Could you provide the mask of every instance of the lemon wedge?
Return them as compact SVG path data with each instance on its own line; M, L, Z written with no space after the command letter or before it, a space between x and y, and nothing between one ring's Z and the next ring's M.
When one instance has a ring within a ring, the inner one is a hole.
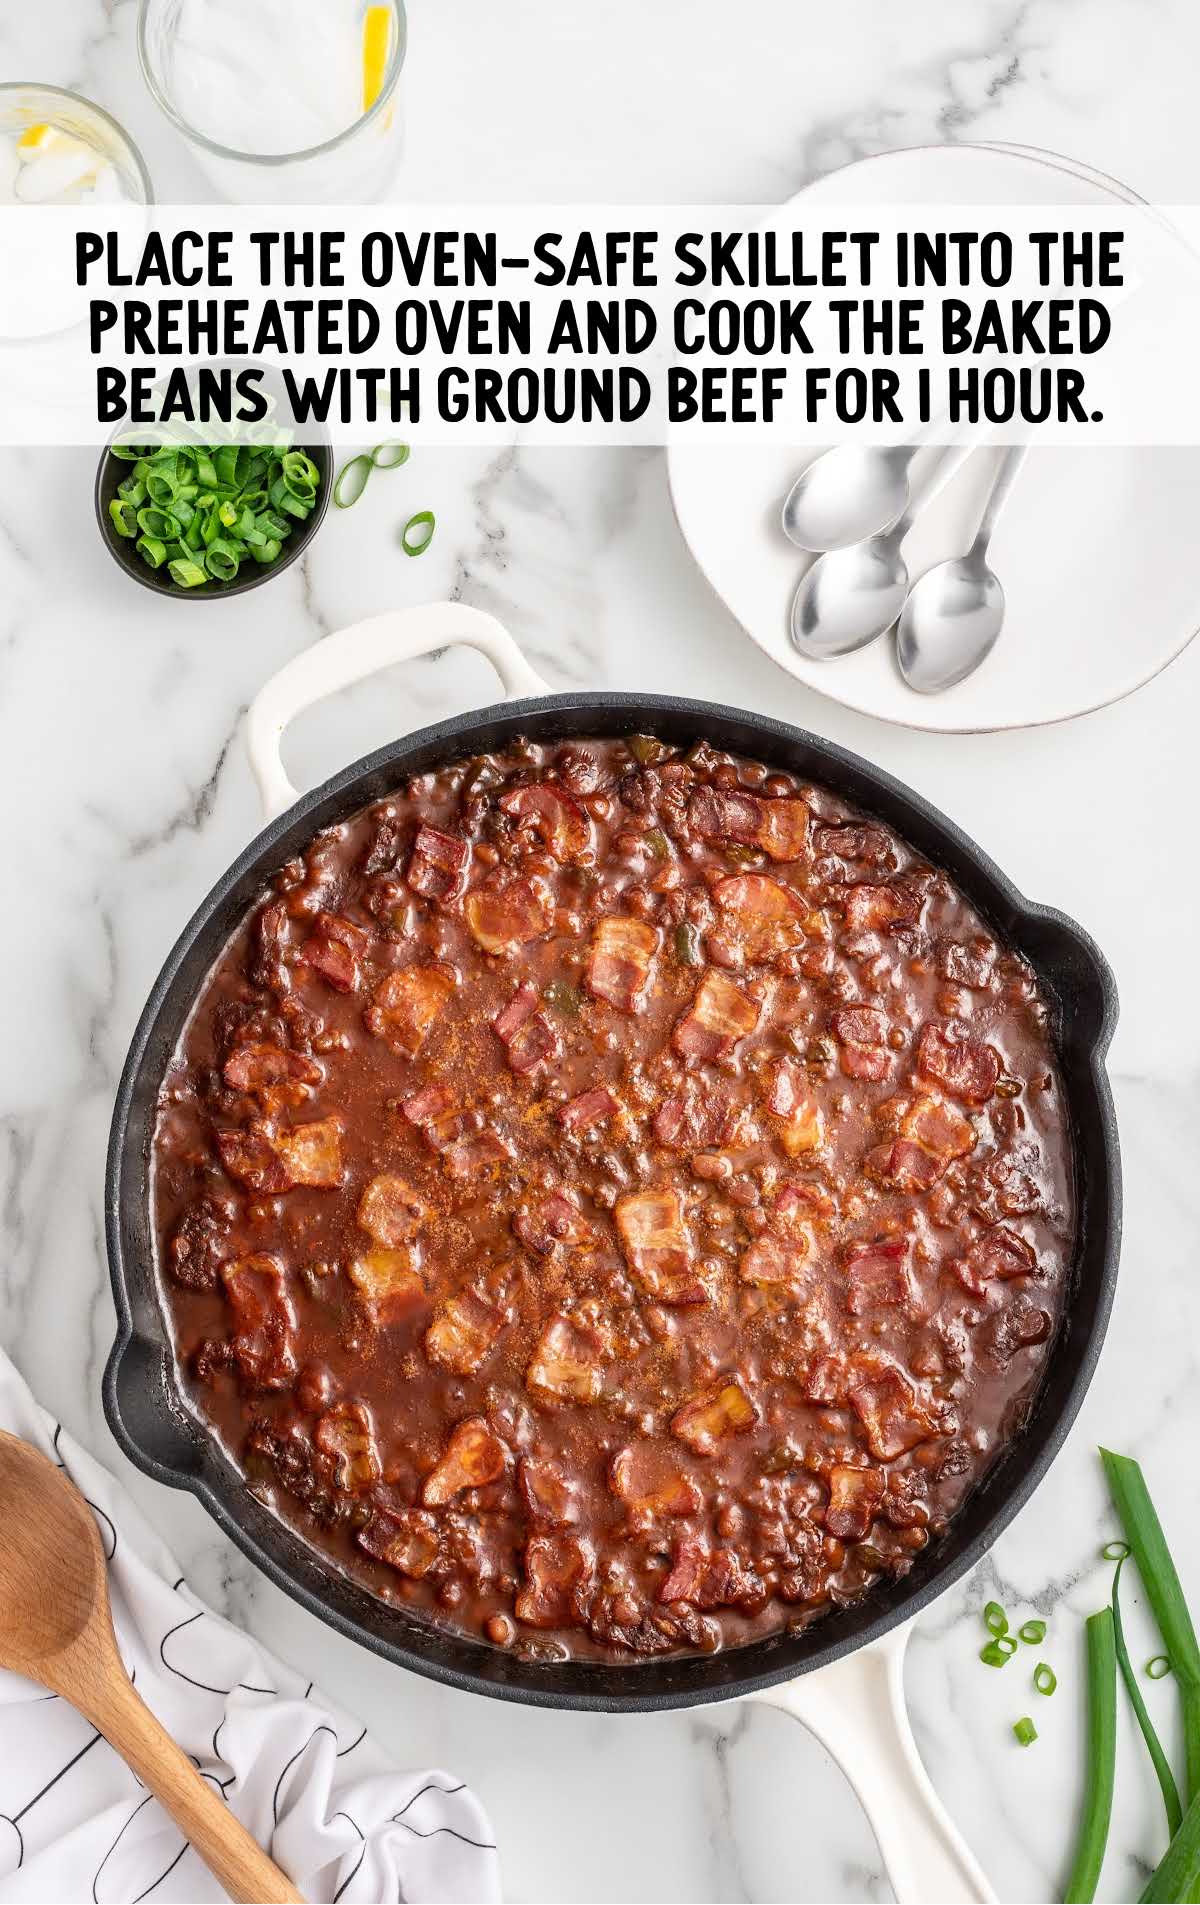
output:
M363 112L369 111L382 91L390 50L392 26L392 8L387 5L368 5L363 20Z
M17 139L16 144L17 150L23 155L30 157L50 149L61 141L65 136L59 129L50 123L43 122L28 126Z

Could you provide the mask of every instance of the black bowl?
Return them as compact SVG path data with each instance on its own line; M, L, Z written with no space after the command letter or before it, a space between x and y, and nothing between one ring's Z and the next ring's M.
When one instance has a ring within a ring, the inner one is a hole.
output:
M184 588L172 580L165 565L155 571L136 553L135 540L118 535L111 519L108 506L116 496L119 485L130 472L131 464L113 455L107 446L102 454L95 483L95 510L102 537L114 560L130 578L157 594L177 599L208 600L222 599L257 588L285 570L304 553L318 529L329 506L334 474L332 449L328 442L298 444L318 467L321 480L312 512L295 527L275 561L269 564L243 563L233 581L223 583L212 578L202 586Z

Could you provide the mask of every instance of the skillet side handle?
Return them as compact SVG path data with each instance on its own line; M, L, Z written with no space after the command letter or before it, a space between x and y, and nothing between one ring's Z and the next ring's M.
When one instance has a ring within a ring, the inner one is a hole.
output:
M993 1905L995 1893L936 1795L920 1759L905 1708L903 1688L903 1658L909 1630L906 1626L818 1671L754 1696L795 1716L814 1733L845 1772L867 1814L899 1905Z
M328 635L285 665L258 693L247 712L245 734L251 766L267 820L288 809L299 797L283 766L280 749L283 735L292 720L309 706L392 665L460 643L475 649L491 663L508 699L546 694L549 686L531 669L510 635L496 619L463 603L441 602L384 613Z

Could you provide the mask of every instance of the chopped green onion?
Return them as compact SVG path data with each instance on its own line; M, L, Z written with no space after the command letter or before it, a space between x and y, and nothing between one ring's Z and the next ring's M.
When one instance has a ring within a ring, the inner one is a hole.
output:
M1027 1746L1035 1741L1038 1737L1036 1728L1030 1717L1023 1717L1013 1724L1012 1730L1018 1742L1023 1746Z
M423 554L433 539L436 521L434 513L428 509L413 514L405 525L401 533L401 545L407 555L414 557Z
M136 550L151 569L158 569L167 557L166 545L160 540L144 535L139 537L135 545Z
M1102 1551L1102 1558L1111 1561L1120 1562L1127 1558L1131 1552L1129 1544L1119 1540L1113 1540L1106 1544Z
M666 859L670 857L670 843L665 833L659 828L652 828L645 836L645 844L654 857L661 859Z
M186 559L178 559L170 562L168 566L168 572L172 580L180 587L189 588L198 586L209 580L206 571L194 562Z
M1000 1604L994 1601L989 1601L984 1608L982 1617L985 1625L992 1634L996 1636L1007 1635L1009 1627L1009 1622L1006 1612Z
M371 457L360 453L346 463L338 474L333 488L333 502L337 508L349 508L359 500L364 490L372 468Z
M1111 1494L1133 1554L1180 1690L1184 1729L1188 1802L1200 1792L1200 1648L1169 1548L1139 1465L1133 1460L1101 1448L1101 1455Z
M408 460L411 453L410 446L397 440L387 440L376 446L370 453L370 461L374 468L386 470L402 466Z
M265 565L274 561L281 552L282 545L277 539L268 538L251 545L250 552L253 558L260 563Z
M1040 1645L1044 1639L1047 1631L1046 1622L1040 1619L1032 1619L1025 1622L1018 1631L1021 1641L1030 1645Z
M139 528L136 509L130 501L115 496L109 503L109 515L118 534L127 539L136 538Z
M1116 1660L1111 1606L1089 1616L1086 1626L1088 1665L1088 1759L1085 1803L1073 1866L1063 1896L1066 1905L1089 1905L1095 1895L1106 1848L1111 1814L1115 1768L1116 1694Z
M1011 1650L1004 1649L998 1640L993 1640L985 1645L980 1651L979 1657L982 1662L992 1667L1003 1667L1011 1657Z
M1035 1689L1041 1694L1048 1697L1053 1694L1057 1686L1057 1678L1052 1668L1046 1663L1042 1662L1036 1666L1033 1677Z
M233 580L238 572L240 558L237 549L227 540L217 539L207 548L205 556L205 566L210 574L220 581L225 582Z
M1124 1639L1119 1600L1119 1585L1125 1557L1121 1558L1115 1570L1111 1601L1117 1662L1158 1781L1167 1817L1169 1840L1178 1830L1182 1820L1182 1807L1178 1790L1167 1756L1160 1742L1134 1674Z
M1163 1678L1170 1672L1171 1664L1169 1658L1165 1655L1160 1655L1152 1658L1146 1663L1145 1672L1148 1678L1155 1680Z

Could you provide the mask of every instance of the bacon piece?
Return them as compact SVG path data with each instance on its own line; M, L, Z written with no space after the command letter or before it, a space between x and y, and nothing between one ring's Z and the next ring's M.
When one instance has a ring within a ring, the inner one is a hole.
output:
M522 1206L512 1217L512 1227L521 1242L540 1255L548 1255L559 1242L575 1246L590 1236L590 1227L576 1204L563 1194L555 1192L535 1204Z
M603 1379L600 1339L591 1331L583 1329L560 1314L550 1320L538 1341L526 1373L526 1386L540 1397L584 1404L595 1403L600 1397Z
M966 1155L975 1147L977 1139L974 1127L958 1110L935 1093L926 1093L905 1112L900 1123L900 1130L904 1136L912 1139L944 1163Z
M971 1244L964 1258L955 1261L952 1267L959 1280L971 1293L981 1297L985 1294L987 1282L993 1279L1008 1280L1032 1274L1037 1264L1035 1252L1025 1240L1004 1226L997 1226Z
M803 855L808 839L809 809L802 799L790 797L764 798L741 791L704 786L693 791L688 806L688 821L692 830L706 839L756 846L776 861L792 861Z
M882 1504L885 1487L885 1476L881 1470L836 1464L828 1471L830 1498L824 1523L827 1534L841 1539L861 1540L865 1537Z
M462 1421L454 1429L435 1468L426 1476L422 1489L422 1499L426 1507L442 1507L464 1490L482 1487L496 1480L504 1473L506 1452L504 1445L491 1429L485 1419L477 1416Z
M941 1418L900 1370L874 1357L852 1358L848 1386L849 1401L862 1423L869 1450L878 1461L890 1461L945 1432Z
M805 937L802 921L805 908L798 895L772 878L756 873L723 878L713 889L713 897L723 914L722 931L751 961L768 959L801 944Z
M984 1320L977 1333L977 1353L981 1361L994 1372L1005 1373L1014 1356L1022 1349L1040 1344L1050 1336L1053 1321L1048 1313L1036 1305L1026 1293L1020 1292L1008 1306L995 1312Z
M591 846L591 824L586 813L571 796L549 781L540 781L507 791L497 802L504 812L532 823L546 847L556 860L564 864L577 860Z
M458 896L464 883L470 857L470 844L458 836L438 830L422 820L416 832L406 872L406 879L410 888L423 896L444 903Z
M543 1527L562 1528L575 1524L580 1518L577 1485L550 1457L536 1458L524 1457L519 1464L518 1481L531 1518Z
M405 1120L419 1129L432 1149L442 1152L468 1128L472 1114L462 1111L449 1087L441 1084L431 1084L402 1102L400 1109Z
M677 1021L671 1036L672 1047L681 1055L710 1061L729 1056L740 1041L757 1027L760 1010L758 1003L744 993L723 973L711 970L705 974L690 1005Z
M377 1247L350 1261L347 1274L379 1323L387 1325L402 1321L427 1303L425 1285L416 1267L416 1251L410 1247L389 1248Z
M358 1531L356 1540L366 1553L390 1566L409 1578L418 1579L424 1576L437 1558L439 1544L437 1526L433 1516L419 1510L394 1511L377 1508L366 1526Z
M970 1038L962 1027L954 1023L940 1024L929 1022L922 1028L917 1051L917 1069L922 1076L933 1080L953 1096L970 1105L984 1105L994 1093L1002 1068L999 1054L990 1046Z
M560 1534L537 1534L528 1539L524 1552L525 1585L516 1596L513 1611L524 1624L540 1628L572 1627L585 1617L593 1583L594 1569L590 1551L574 1538Z
M256 1254L222 1266L221 1273L226 1298L233 1312L236 1326L231 1345L241 1376L253 1387L263 1389L283 1387L293 1379L297 1368L292 1334L296 1320L281 1267L275 1258L266 1254Z
M893 1061L885 1043L889 1024L884 1013L872 1007L853 1007L835 1013L833 1020L833 1030L841 1048L840 1063L843 1073L848 1076L877 1082L888 1076Z
M697 1512L702 1505L702 1495L694 1481L682 1471L668 1449L658 1442L641 1441L617 1451L610 1462L608 1480L610 1491L640 1517L677 1517Z
M803 1231L781 1233L768 1229L755 1239L742 1256L739 1275L742 1281L760 1287L793 1286L801 1273L810 1248L809 1239Z
M684 1306L706 1302L708 1291L692 1266L690 1240L683 1223L680 1199L674 1190L651 1190L623 1195L615 1204L614 1217L624 1254L638 1283L653 1300L668 1305Z
M905 1303L912 1294L908 1262L909 1244L907 1240L850 1245L846 1254L846 1266L849 1278L846 1307L851 1314L859 1315L879 1305L895 1305Z
M819 827L815 832L813 842L815 852L819 855L829 855L845 861L884 867L892 862L892 847L887 835L879 828L867 824L845 823Z
M424 1337L424 1349L429 1360L460 1375L475 1374L490 1353L505 1326L504 1315L487 1303L473 1290L467 1289L448 1299L441 1305Z
M948 1163L917 1144L907 1140L899 1139L876 1146L868 1152L863 1161L865 1171L872 1180L884 1188L915 1195L928 1191L943 1176Z
M557 1114L559 1121L566 1130L578 1131L606 1121L616 1114L620 1107L613 1093L604 1087L596 1087L585 1091L560 1106Z
M215 1131L214 1139L222 1165L228 1174L251 1190L268 1194L280 1193L292 1188L292 1177L276 1149L271 1134L262 1124L255 1122L245 1129L238 1128Z
M382 1038L397 1054L410 1058L417 1056L457 984L456 975L447 968L435 966L416 966L388 974L376 989L373 1002L364 1015L368 1030Z
M360 962L365 955L369 944L368 934L352 922L338 915L321 912L316 917L313 931L303 944L300 955L303 962L319 973L334 990L349 992L357 987L360 975Z
M766 1100L767 1108L775 1120L779 1142L788 1156L794 1157L822 1148L825 1136L823 1112L809 1092L805 1070L797 1061L785 1058L777 1062L770 1075Z
M751 1612L765 1604L769 1590L738 1552L729 1548L708 1549L695 1537L679 1542L674 1555L671 1570L660 1588L659 1599L663 1603L686 1602L703 1610L724 1606L736 1606Z
M343 1180L341 1149L341 1122L336 1116L322 1120L294 1126L277 1134L273 1142L288 1175L290 1186L329 1189L339 1188Z
M236 1047L226 1059L223 1069L224 1081L231 1089L258 1097L267 1110L283 1105L297 1106L310 1096L313 1088L323 1081L322 1067L309 1057L266 1042L249 1042Z
M365 1406L359 1403L346 1402L337 1405L320 1417L314 1436L315 1446L335 1464L334 1486L340 1493L360 1493L375 1485L381 1479L382 1469L371 1421Z
M525 981L492 1021L492 1028L505 1047L509 1066L518 1075L528 1074L540 1064L557 1055L561 1049L558 1033L540 1008L541 996L533 982Z
M428 1209L404 1179L395 1174L383 1173L371 1179L362 1192L357 1211L357 1224L378 1244L389 1248L410 1242L428 1216Z
M490 1129L485 1129L476 1135L463 1137L448 1145L442 1154L444 1166L451 1177L461 1180L479 1176L486 1172L498 1175L501 1167L509 1162L512 1154L509 1146L498 1133Z
M549 931L553 921L553 906L545 890L524 878L492 879L468 894L463 906L468 926L477 943L487 952L504 954L541 937Z
M734 1109L728 1088L710 1082L696 1074L691 1074L685 1079L681 1090L664 1101L655 1117L653 1131L658 1142L671 1149L689 1151L700 1147L724 1144L730 1136L734 1120Z
M758 1419L755 1405L736 1377L683 1405L671 1419L671 1432L700 1455L712 1455L726 1437L749 1430Z
M652 972L652 962L659 943L658 930L643 921L626 915L615 915L600 919L594 928L585 979L588 990L595 997L627 1013L636 1013L641 1009Z
M920 902L917 896L906 888L890 883L858 883L845 888L843 898L846 925L852 932L888 930L892 927L915 924L920 914Z

